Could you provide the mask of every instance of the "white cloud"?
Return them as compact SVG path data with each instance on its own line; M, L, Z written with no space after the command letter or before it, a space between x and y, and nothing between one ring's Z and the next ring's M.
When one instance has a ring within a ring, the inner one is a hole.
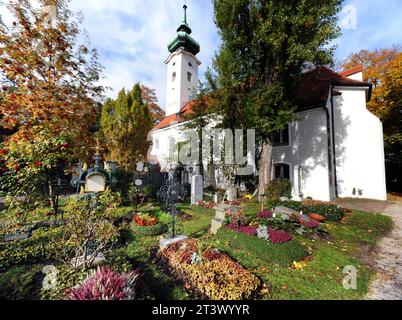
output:
M83 25L88 32L93 47L99 50L100 61L105 68L104 74L108 77L101 83L114 89L108 95L115 96L122 87L130 88L138 81L156 89L161 106L165 106L166 84L166 68L163 62L168 55L167 44L176 34L176 30L182 20L182 0L71 0L70 7L73 11L81 11L85 18ZM336 57L342 58L363 48L372 49L400 42L402 26L402 21L398 16L402 6L400 0L389 0L380 2L376 0L347 0L344 5L356 5L358 15L357 30L343 30L343 36L335 42L339 44ZM214 53L218 50L220 42L213 19L213 11L211 0L188 0L188 21L193 31L193 37L201 44L201 51L197 56L203 63L200 70L201 76L211 64ZM0 12L4 20L11 20L5 8L1 5ZM9 0L3 0L6 4Z

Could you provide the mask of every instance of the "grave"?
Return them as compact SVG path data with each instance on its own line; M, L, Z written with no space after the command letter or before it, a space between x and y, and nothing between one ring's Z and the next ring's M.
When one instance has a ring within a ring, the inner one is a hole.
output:
M216 206L216 213L213 219L212 218L211 228L210 232L215 235L222 226L223 226L225 220L226 214L226 212L231 211L232 213L236 213L241 209L237 206L230 205L224 204L223 203Z
M25 232L23 233L19 233L8 235L4 237L4 242L11 242L21 240L25 240L29 238L31 234L29 232Z
M99 173L95 172L95 173L88 174L88 175L85 180L85 192L88 193L95 193L104 192L106 189L106 185L107 181L105 176L101 173Z
M291 219L289 218L293 215L306 222L309 222L313 220L309 216L297 211L284 206L279 206L275 208L273 213L277 216L282 216L282 218L287 219Z
M158 192L158 196L161 200L165 202L166 209L171 216L171 229L165 236L160 238L160 249L163 249L170 245L187 239L186 235L180 235L181 229L178 225L178 219L177 217L179 212L175 204L186 195L186 190L179 182L175 177L175 173L174 170L170 170L168 179Z
M194 175L191 180L191 205L195 205L199 203L199 202L203 200L203 176L199 175Z

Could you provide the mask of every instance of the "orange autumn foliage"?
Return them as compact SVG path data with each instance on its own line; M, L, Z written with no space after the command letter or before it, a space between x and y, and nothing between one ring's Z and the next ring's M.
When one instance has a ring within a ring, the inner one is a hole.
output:
M43 143L57 137L69 137L75 144L71 147L76 157L86 156L88 151L87 147L91 139L90 129L94 126L96 119L96 101L103 91L102 87L96 85L100 75L101 68L97 61L96 52L77 42L80 32L77 22L72 20L74 15L68 10L65 1L58 1L59 5L57 20L51 20L46 10L38 10L32 7L30 2L12 0L7 7L14 17L14 21L11 26L0 25L0 72L4 77L2 84L0 96L0 127L12 130L13 135L7 139L5 146L11 148L19 148L21 153L28 152L30 148L23 148L18 145L31 145L39 143ZM59 151L56 157L60 157Z

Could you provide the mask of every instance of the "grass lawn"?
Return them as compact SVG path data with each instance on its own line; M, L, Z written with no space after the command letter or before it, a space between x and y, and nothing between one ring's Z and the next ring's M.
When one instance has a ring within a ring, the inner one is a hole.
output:
M370 251L382 236L392 229L392 219L384 215L359 212L348 213L343 223L327 223L326 227L329 237L310 239L296 234L291 242L277 245L224 228L220 230L217 236L210 235L208 232L215 210L181 204L179 208L188 215L186 220L182 222L183 233L190 237L197 238L208 247L215 247L226 253L243 266L251 271L263 281L268 289L264 297L270 299L363 299L366 293L374 272L371 268L367 258ZM181 283L174 279L156 263L155 256L159 242L158 237L134 235L128 231L123 233L123 242L114 248L110 254L111 264L119 267L138 268L143 275L142 281L147 289L141 295L141 299L185 300L195 298L188 294ZM19 299L34 299L38 297L38 282L41 278L42 260L31 261L24 259L30 255L31 248L24 257L18 258L19 264L10 266L3 262L3 266L7 266L0 275L0 297ZM344 277L343 268L349 265L355 266L358 271L357 290L347 290L343 288L342 281ZM49 243L49 237L56 232L50 229L45 235L41 229L30 238L17 246L36 248L38 239L43 238ZM245 204L247 217L253 218L259 210L259 204L250 202ZM291 267L293 261L299 261L309 254L312 258L303 269L295 269ZM140 209L145 212L154 212L159 210L157 206L147 205ZM122 217L133 209L129 207L121 207L116 214ZM0 245L0 258L8 255L9 251L2 251ZM11 244L6 247L11 250Z

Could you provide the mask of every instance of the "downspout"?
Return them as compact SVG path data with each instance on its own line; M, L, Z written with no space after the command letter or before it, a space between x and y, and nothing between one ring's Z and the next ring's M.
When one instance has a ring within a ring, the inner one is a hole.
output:
M332 135L332 147L333 165L334 171L333 169L334 177L334 181L335 197L338 198L339 196L337 178L337 171L336 152L335 133L334 112L334 102L333 89L333 85L331 81L330 82L330 91L331 111L331 115Z

